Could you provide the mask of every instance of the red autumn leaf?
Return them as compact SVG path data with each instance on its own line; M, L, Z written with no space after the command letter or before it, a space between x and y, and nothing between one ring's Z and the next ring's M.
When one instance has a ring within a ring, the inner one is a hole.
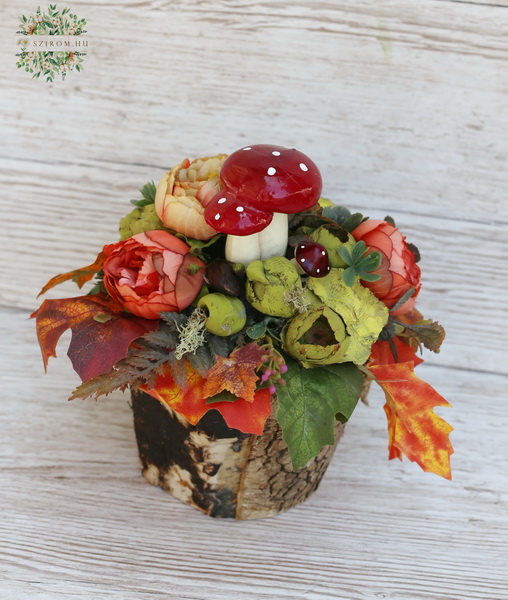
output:
M133 340L158 327L158 322L127 315L117 303L108 297L100 295L90 295L81 297L53 300L45 300L37 311L30 316L36 317L37 334L42 353L45 369L51 356L56 357L56 346L62 334L68 329L72 329L72 337L68 352L74 368L84 382L111 369L116 363L127 355L128 349Z
M256 371L263 363L264 350L257 345L256 341L233 351L228 358L217 356L217 363L208 371L204 392L207 397L212 397L226 389L238 398L243 398L249 402L253 402L258 378Z
M413 362L415 367L424 362L421 358L417 356L414 349L397 337L396 336L393 340L397 354L397 360L393 353L389 341L378 341L372 346L371 355L370 357L373 364L379 365L396 363Z
M424 319L423 315L415 308L414 308L409 311L397 317L397 320L405 324L413 324L418 322Z
M384 408L388 421L389 443L389 459L398 458L402 461L402 454L406 455L408 459L419 464L423 470L432 472L451 480L450 457L454 450L449 440L449 434L454 429L432 410L437 406L449 406L451 405L428 384L415 375L413 362L398 363L368 366L385 393L386 403Z
M80 288L87 282L101 269L106 257L102 251L98 255L95 261L90 265L62 274L56 276L49 280L39 293L38 297L57 285L69 280L72 279L78 286Z
M186 374L186 384L183 389L176 383L169 368L166 368L163 374L157 376L153 389L147 389L145 385L141 388L146 392L171 408L183 416L194 426L212 406L206 404L206 398L203 392L205 381L192 367L188 361L185 362Z
M265 423L268 417L271 413L271 396L270 392L266 387L255 391L253 403L240 398L233 402L218 402L207 406L212 409L217 409L221 414L229 427L251 434L262 435Z
M207 398L203 392L206 381L192 367L188 361L186 365L187 380L185 388L180 388L174 380L169 369L157 377L153 389L143 388L147 393L167 405L188 420L192 425L196 425L206 412L215 409L220 412L228 426L246 433L261 435L266 421L271 412L271 395L268 389L261 389L255 392L253 402L248 402L241 398L233 402L217 402L207 405Z

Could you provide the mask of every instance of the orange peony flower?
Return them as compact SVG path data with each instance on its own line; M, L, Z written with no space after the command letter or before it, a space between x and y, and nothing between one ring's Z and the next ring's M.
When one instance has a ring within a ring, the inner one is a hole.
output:
M158 319L161 312L180 312L192 303L202 286L204 277L204 263L189 252L189 247L181 240L166 231L158 230L141 233L115 244L105 246L103 251L106 257L103 266L105 287L109 294L133 314L149 319Z
M358 241L363 240L368 247L380 253L382 258L381 267L373 273L381 275L380 279L374 282L362 281L362 284L366 287L389 308L393 307L398 301L411 287L415 288L414 294L401 307L390 313L395 316L406 313L414 307L421 285L420 278L421 274L420 269L415 261L415 256L406 243L405 238L396 227L384 221L370 219L360 224L352 233L353 237Z
M186 236L201 240L208 240L218 232L207 224L204 217L204 210L209 202L221 188L219 176L220 169L227 155L220 154L216 156L197 159L191 162L187 158L167 173L158 184L155 201L155 209L164 226Z

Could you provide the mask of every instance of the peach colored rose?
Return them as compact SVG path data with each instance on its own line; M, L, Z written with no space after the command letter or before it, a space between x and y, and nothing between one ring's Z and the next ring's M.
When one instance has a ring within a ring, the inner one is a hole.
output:
M140 233L115 244L105 246L103 251L106 257L103 267L104 275L104 284L109 294L133 314L149 319L158 319L161 312L180 312L192 303L203 284L205 265L201 260L189 253L189 247L181 240L166 231L159 230Z
M197 159L191 162L187 158L163 176L157 187L155 202L155 209L160 219L167 228L195 239L206 240L214 236L217 232L207 224L204 218L204 210L211 199L221 187L219 176L220 169L227 155L221 154L216 156Z
M395 316L406 313L414 307L416 299L421 287L420 277L421 273L413 253L409 248L404 237L397 228L384 221L370 219L360 224L352 233L353 237L358 241L363 240L367 246L381 253L382 261L380 268L374 272L381 276L379 280L374 282L361 281L363 285L371 290L373 294L389 308L393 307L397 302L411 287L415 288L414 294L401 307L390 313Z

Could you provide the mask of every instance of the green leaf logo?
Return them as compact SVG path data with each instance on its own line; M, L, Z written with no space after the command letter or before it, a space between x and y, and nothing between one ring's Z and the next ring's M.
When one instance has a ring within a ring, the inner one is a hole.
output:
M39 6L34 13L19 16L19 24L17 44L21 51L16 54L16 66L31 75L32 79L42 78L47 82L52 82L58 79L65 80L69 73L74 71L79 72L83 70L83 62L86 55L86 48L83 44L76 45L76 36L81 36L86 33L86 19L80 18L67 7L61 10L54 3L43 12Z

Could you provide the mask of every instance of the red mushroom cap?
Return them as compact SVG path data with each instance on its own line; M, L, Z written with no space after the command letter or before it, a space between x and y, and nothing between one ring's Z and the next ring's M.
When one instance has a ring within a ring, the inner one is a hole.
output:
M208 224L218 231L238 235L247 235L261 231L270 223L274 212L291 214L302 211L316 204L321 194L322 182L320 173L314 162L304 154L295 149L290 149L280 146L262 144L244 147L230 155L223 164L220 175L224 188L211 199L205 210L205 218Z
M253 207L248 198L244 200L241 194L237 194L223 190L220 193L215 195L205 209L205 219L209 205L215 207L210 209L209 214L213 215L212 220L207 219L213 228L223 233L237 235L249 235L262 230L269 225L273 217L273 213L266 212Z

